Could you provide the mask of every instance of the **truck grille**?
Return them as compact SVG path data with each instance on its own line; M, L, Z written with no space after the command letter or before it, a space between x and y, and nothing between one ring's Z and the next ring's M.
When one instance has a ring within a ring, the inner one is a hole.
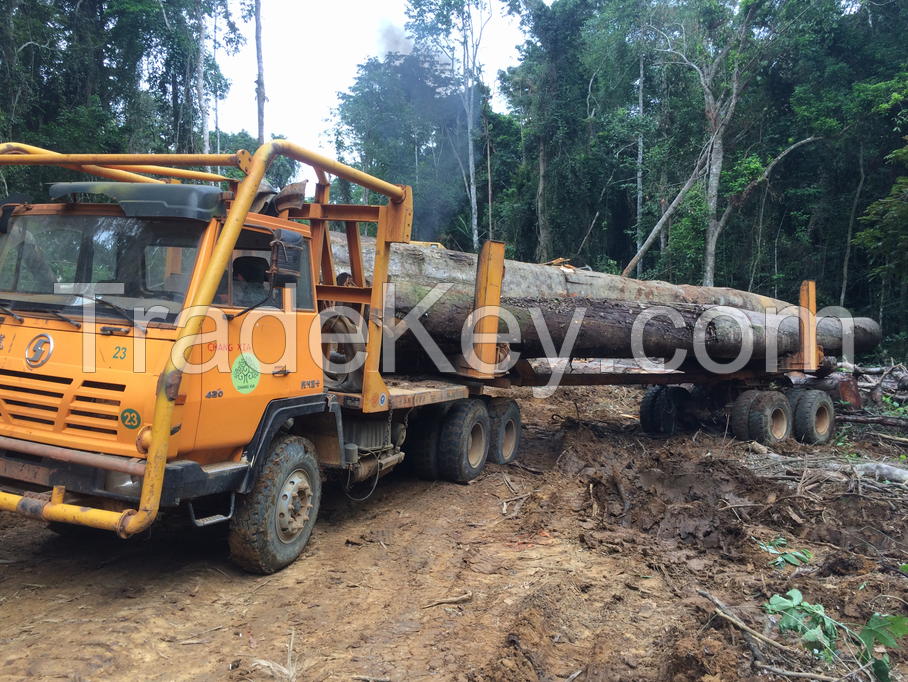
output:
M119 419L121 400L121 394L125 391L126 385L94 381L83 381L70 404L64 430L87 431L109 439L117 439L117 423Z
M65 393L73 379L0 369L0 399L11 422L34 428L52 430Z
M10 423L40 429L52 431L62 417L60 429L85 435L87 431L95 436L108 440L116 440L122 394L127 389L125 385L90 380L82 381L68 405L64 404L74 379L0 369L0 400Z

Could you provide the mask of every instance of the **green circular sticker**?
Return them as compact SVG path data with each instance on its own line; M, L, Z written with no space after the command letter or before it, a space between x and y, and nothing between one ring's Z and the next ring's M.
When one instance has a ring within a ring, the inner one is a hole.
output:
M231 371L231 378L234 388L239 392L243 394L247 394L255 390L260 380L261 375L259 362L252 353L242 353L234 360Z
M121 414L120 419L125 427L131 430L138 428L141 424L141 417L137 411L133 409L124 409Z

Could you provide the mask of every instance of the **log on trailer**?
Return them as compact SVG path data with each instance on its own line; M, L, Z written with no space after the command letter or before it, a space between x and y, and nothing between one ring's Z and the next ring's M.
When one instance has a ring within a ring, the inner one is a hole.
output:
M561 351L578 307L585 310L570 357L634 358L631 337L635 320L655 306L664 306L678 313L676 321L662 314L648 320L642 338L644 355L671 359L677 350L685 350L693 358L695 328L702 315L715 306L726 306L737 318L721 314L705 325L705 349L710 358L723 361L739 357L746 340L741 323L752 335L752 359L757 362L769 356L780 357L797 352L801 347L798 318L767 313L769 309L794 311L787 302L733 289L685 286L655 281L641 281L602 273L506 260L501 290L503 310L516 320L520 341L510 343L525 359L549 356L540 334L542 330L532 311L538 308L554 347ZM451 287L429 308L421 311L417 318L444 353L462 353L462 333L474 303L477 255L409 244L394 244L391 250L389 272L394 288L394 313L399 319L411 312L438 283ZM843 324L835 317L818 320L817 343L827 355L862 353L874 349L881 341L880 325L868 318L853 319L854 349L843 345ZM337 272L350 268L344 237L332 232L332 254ZM413 333L397 331L396 348L420 350L422 345ZM374 248L374 240L361 238L366 263L370 261L369 250ZM504 320L499 324L499 333L508 332Z
M512 348L519 350L524 358L547 357L546 349L540 334L544 325L555 348L560 350L564 344L578 309L584 309L576 339L570 351L570 357L633 358L632 335L635 320L656 306L630 301L571 298L565 299L503 297L501 309L516 320L520 340L511 342ZM736 311L737 320L727 315L719 315L703 326L706 352L713 359L734 359L740 354L745 340L742 325L752 331L752 356L755 361L766 357L768 345L772 356L777 358L800 350L799 319L746 311ZM642 334L643 352L647 357L672 358L677 348L694 353L695 329L700 318L712 306L676 303L659 305L677 312L680 318L673 322L666 316L654 316L647 322ZM427 310L419 310L418 320L444 352L461 352L461 338L473 306L473 292L451 288ZM398 318L410 313L430 291L429 287L398 280L394 285L395 310ZM865 352L877 347L882 333L874 320L857 317L854 321L854 352ZM823 318L818 323L818 344L830 355L842 350L842 324L835 318ZM420 342L413 333L407 332L396 341L397 348L420 349ZM772 352L772 329L778 329L776 351ZM509 331L503 319L499 325L499 334ZM683 326L675 327L676 321L683 321ZM534 319L533 308L539 311Z
M576 297L672 304L683 303L706 305L723 305L759 313L770 307L780 310L791 304L777 299L729 288L678 285L660 281L644 281L591 271L506 260L501 295L519 298L542 297L552 299ZM389 274L393 283L402 281L431 286L438 283L453 283L455 289L472 290L476 280L477 255L410 244L393 244L390 255ZM344 233L332 232L332 253L337 270L351 272ZM375 239L361 236L364 264L374 263ZM366 274L372 276L367 264Z

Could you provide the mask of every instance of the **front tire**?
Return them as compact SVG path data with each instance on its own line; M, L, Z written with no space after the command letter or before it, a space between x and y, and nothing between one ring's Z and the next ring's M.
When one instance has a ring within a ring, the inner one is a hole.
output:
M441 430L438 446L438 464L441 477L452 482L465 483L478 477L482 470L487 459L490 447L490 422L488 412L483 401L467 399L455 402L445 416Z
M239 496L236 513L230 525L229 544L233 561L242 568L253 573L271 574L287 566L298 558L309 539L318 513L321 494L321 478L314 447L310 441L296 436L280 435L275 438L251 492L247 495Z

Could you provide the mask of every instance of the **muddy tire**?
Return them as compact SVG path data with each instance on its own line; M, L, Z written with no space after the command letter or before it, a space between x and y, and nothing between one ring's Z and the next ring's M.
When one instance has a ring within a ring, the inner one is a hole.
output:
M792 415L795 415L797 411L797 405L801 398L811 391L810 389L796 388L791 388L785 394L787 399L788 399Z
M740 440L746 441L751 440L749 421L751 408L754 401L762 393L757 390L749 390L742 393L733 404L731 415L731 422L733 435Z
M490 423L487 408L482 401L468 399L454 402L443 420L438 446L438 465L441 478L452 482L465 483L478 477L484 466L490 450Z
M835 416L833 400L824 392L816 390L807 390L798 400L794 412L794 434L797 439L809 444L824 444L830 442L835 432Z
M786 439L791 435L792 427L792 417L789 402L784 394L774 391L767 391L759 394L750 406L749 423L750 439L766 445L770 445Z
M645 393L640 405L639 415L641 427L644 433L653 435L661 433L657 426L656 415L656 403L665 387L659 386L649 387Z
M493 399L488 406L488 411L490 423L490 448L488 459L501 464L507 464L515 460L519 449L521 428L521 417L518 404L512 399Z
M321 476L313 445L310 441L296 436L282 435L275 438L250 494L237 496L237 511L230 524L229 543L232 559L240 567L253 573L270 574L287 566L299 557L311 534L319 508L321 493Z
M404 464L407 469L417 476L425 480L437 480L440 476L438 464L438 446L443 420L449 406L445 404L427 406L420 409L415 419L411 420L402 449L405 453Z

